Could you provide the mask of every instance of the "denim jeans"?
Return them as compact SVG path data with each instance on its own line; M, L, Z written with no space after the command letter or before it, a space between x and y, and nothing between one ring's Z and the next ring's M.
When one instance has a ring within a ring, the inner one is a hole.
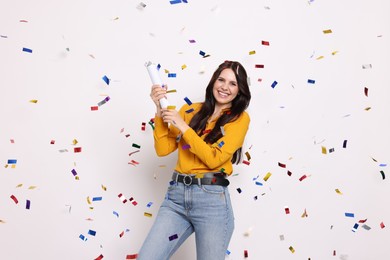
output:
M186 239L193 233L195 233L197 260L224 260L234 227L234 218L228 188L220 185L201 185L195 184L188 186L184 184L171 181L164 200L159 210L158 214L152 227L138 254L138 260L160 260L169 259Z

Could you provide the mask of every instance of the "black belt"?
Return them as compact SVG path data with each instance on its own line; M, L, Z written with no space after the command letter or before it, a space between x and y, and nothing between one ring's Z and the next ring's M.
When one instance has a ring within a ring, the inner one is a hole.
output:
M228 186L230 182L225 178L222 176L218 176L217 174L212 177L196 178L195 176L187 175L177 174L177 177L174 173L173 178L173 180L182 183L187 186L194 185L192 184L205 185L215 185Z

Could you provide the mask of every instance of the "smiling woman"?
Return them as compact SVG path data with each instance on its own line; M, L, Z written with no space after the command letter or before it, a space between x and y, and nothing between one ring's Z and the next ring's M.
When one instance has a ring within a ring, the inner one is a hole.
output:
M169 259L181 245L191 234L195 232L197 258L204 260L223 260L234 230L234 217L228 189L229 182L226 178L233 173L232 164L240 161L242 145L249 127L250 118L246 111L251 98L246 71L239 62L231 61L224 61L214 73L206 89L205 102L182 106L179 112L173 109L162 109L159 100L165 96L167 90L158 85L152 86L151 97L155 104L157 109L155 120L154 138L156 151L159 156L165 156L178 149L178 158L167 193L154 223L138 255L138 259Z

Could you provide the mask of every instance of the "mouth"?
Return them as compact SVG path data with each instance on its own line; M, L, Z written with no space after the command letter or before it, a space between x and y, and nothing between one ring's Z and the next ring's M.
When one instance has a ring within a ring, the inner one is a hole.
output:
M219 96L223 98L225 98L229 96L229 94L227 93L223 93L225 92L218 91Z

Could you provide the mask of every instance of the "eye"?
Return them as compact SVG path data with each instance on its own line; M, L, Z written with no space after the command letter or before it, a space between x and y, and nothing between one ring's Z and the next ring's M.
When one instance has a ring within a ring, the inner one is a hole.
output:
M218 81L223 82L224 82L224 79L222 78L218 78Z

